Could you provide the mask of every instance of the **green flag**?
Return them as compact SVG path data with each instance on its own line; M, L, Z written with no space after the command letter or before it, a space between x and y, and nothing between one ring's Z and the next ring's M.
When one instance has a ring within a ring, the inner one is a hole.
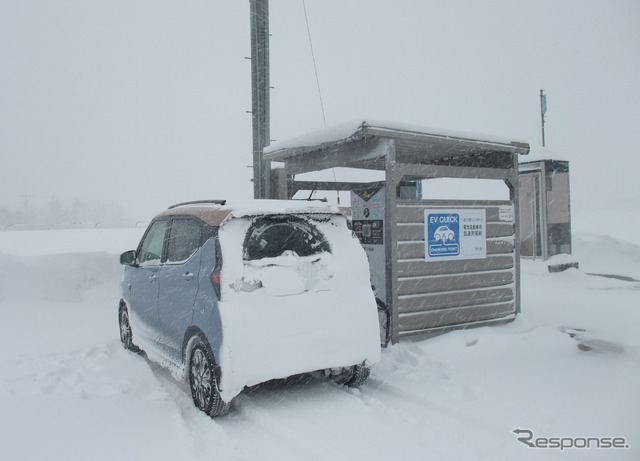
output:
M541 97L541 108L543 116L547 111L547 105L546 94L542 94Z

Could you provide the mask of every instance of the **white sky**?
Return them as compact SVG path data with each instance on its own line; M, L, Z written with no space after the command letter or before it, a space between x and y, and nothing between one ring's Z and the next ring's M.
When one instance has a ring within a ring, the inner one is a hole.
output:
M251 197L251 105L249 23L249 1L29 0L0 0L0 200L19 200L24 193L37 197L83 198L120 203L127 211L148 217L173 202L201 198ZM573 210L593 207L635 207L640 213L639 150L633 138L640 126L640 2L633 0L530 0L452 1L306 0L328 125L355 119L378 119L524 139L536 150L540 144L539 89L547 90L547 146L558 157L570 160ZM271 0L270 5L271 32L272 138L282 140L322 128L323 124L301 0Z

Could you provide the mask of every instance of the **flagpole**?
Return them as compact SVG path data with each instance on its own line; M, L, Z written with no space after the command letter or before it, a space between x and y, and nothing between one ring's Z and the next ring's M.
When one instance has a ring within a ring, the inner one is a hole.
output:
M546 96L543 89L541 89L540 92L541 115L542 139L542 146L545 147L545 124L546 102Z

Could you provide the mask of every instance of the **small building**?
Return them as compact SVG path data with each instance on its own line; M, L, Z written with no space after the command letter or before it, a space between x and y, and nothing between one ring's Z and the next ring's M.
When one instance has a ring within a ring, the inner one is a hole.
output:
M384 122L357 122L341 125L287 141L277 143L265 149L264 161L281 163L281 168L274 169L271 198L289 199L299 190L335 190L352 191L352 225L369 257L373 288L380 307L388 317L388 337L393 343L412 335L438 333L452 329L484 325L513 320L520 310L519 197L518 155L528 154L529 146L526 142ZM433 178L467 178L504 181L510 194L508 200L447 200L422 198L419 183ZM337 167L377 170L384 173L384 181L368 184L331 181L319 182L297 181L295 175Z
M569 172L569 161L547 159L519 163L520 185L520 246L521 256L529 258L546 260L555 255L572 253Z

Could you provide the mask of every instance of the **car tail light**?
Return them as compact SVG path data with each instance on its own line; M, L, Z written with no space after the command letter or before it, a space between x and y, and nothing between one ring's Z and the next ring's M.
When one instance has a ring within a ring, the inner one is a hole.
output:
M216 240L216 264L214 269L210 277L218 300L222 299L221 298L221 277L222 265L223 261L222 256L219 240Z
M213 284L216 295L219 301L221 298L221 275L220 271L216 269L211 275L211 280Z

